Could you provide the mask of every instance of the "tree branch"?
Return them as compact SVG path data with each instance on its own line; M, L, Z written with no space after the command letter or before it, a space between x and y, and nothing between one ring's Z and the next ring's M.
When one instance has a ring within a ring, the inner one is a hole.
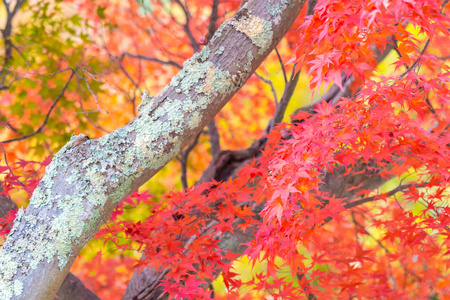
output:
M211 12L209 20L208 29L208 33L206 37L207 41L209 42L209 41L213 36L215 32L217 27L218 15L218 7L220 3L220 0L211 0L213 1L211 9Z
M198 134L187 148L187 149L181 152L180 155L181 174L181 180L183 188L184 189L188 188L187 177L187 162L189 154L195 147L197 144L201 134L202 133Z
M3 42L5 50L5 55L2 68L1 73L2 78L0 84L0 90L5 90L9 88L9 86L5 84L6 76L10 73L6 68L10 59L12 58L12 49L15 48L11 40L12 28L13 19L16 15L18 11L22 6L26 0L17 0L15 7L11 10L10 4L6 0L2 0L5 7L6 13L6 21L4 29L1 30L3 38Z
M187 36L190 41L191 46L194 50L194 52L198 52L200 50L200 46L194 36L190 28L190 15L186 7L182 4L180 0L171 0L174 2L178 4L182 9L184 13L185 19L186 20L184 26L183 24L183 29L185 32Z
M100 298L86 287L81 280L71 273L69 273L65 279L63 283L57 293L58 300L100 300Z
M75 70L71 69L67 69L71 71L69 78L66 82L60 93L57 97L53 102L47 113L43 122L39 128L35 131L34 132L20 137L2 141L0 143L9 143L26 139L35 135L41 132L46 125L49 119L51 113L57 104L64 94L75 73Z
M347 209L348 209L367 203L375 201L384 199L378 195L376 196L368 197L353 201L343 206ZM389 192L384 194L383 196L385 197L389 197L394 195L399 192L403 191L408 188L413 186L418 187L422 187L427 186L428 182L420 184L413 183L404 185L400 185L394 189Z
M211 150L212 158L215 159L219 155L221 150L219 133L214 119L212 119L208 125L208 134L210 138Z
M136 59L148 61L157 63L165 65L170 65L175 67L179 69L182 69L182 66L179 64L173 61L164 61L156 58L150 57L143 55L132 54L127 52L123 52L119 58L119 61L122 61L125 56Z

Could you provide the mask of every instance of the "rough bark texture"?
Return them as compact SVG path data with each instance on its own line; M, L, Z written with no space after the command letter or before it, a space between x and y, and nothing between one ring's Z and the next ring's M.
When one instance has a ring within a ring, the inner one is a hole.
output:
M99 300L100 298L94 293L87 288L76 276L71 273L69 273L66 277L57 294L57 300ZM0 218L2 218L11 210L17 210L17 205L13 202L11 198L5 194L0 194ZM0 184L0 192L4 191Z
M45 175L32 197L26 212L19 210L14 226L0 252L0 299L52 299L65 278L71 265L81 249L94 235L110 215L115 206L155 174L187 145L233 96L278 43L290 27L303 6L304 1L266 0L250 0L239 10L233 18L221 26L208 45L186 62L183 69L156 98L145 96L140 107L140 114L126 126L95 140L87 140L80 136L74 138L56 154Z
M101 300L98 296L88 289L85 286L76 276L71 273L69 273L66 277L64 281L57 294L57 299L60 300Z
M0 218L4 217L10 210L16 210L17 208L16 204L6 195L4 194L0 194L0 214ZM0 193L4 190L3 189L0 184Z

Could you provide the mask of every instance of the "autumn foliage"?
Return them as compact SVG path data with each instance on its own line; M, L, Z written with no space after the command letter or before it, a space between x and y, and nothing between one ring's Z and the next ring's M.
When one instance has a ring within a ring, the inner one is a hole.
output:
M447 1L421 0L318 0L312 15L307 15L307 4L293 27L274 52L203 133L156 177L122 203L75 263L72 271L100 296L109 299L121 298L134 269L153 268L163 275L159 283L172 298L201 299L213 296L226 299L314 299L450 299L450 216L449 197L450 169L449 100L450 18L446 9ZM185 1L81 1L42 1L23 4L18 14L29 21L16 20L10 40L13 46L10 58L4 53L1 123L3 192L20 205L26 204L53 153L65 144L73 133L83 133L96 138L125 124L135 116L142 92L158 93L188 58L205 44L220 25L232 16L240 1L189 0ZM280 112L283 94L299 71L301 75L283 121L275 125L269 120ZM0 234L6 235L15 216L12 212L0 221ZM245 276L238 265L245 260L254 270ZM338 95L321 98L329 86L338 87ZM210 163L218 168L213 176L203 173ZM219 134L220 143L214 140L214 127ZM309 88L310 94L298 92Z

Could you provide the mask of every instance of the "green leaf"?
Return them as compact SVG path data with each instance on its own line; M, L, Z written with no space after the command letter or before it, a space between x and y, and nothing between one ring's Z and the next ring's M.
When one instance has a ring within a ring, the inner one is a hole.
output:
M10 106L10 110L12 115L16 115L20 118L22 118L24 114L24 112L23 105L19 103L16 103Z
M20 130L21 133L25 135L30 134L34 132L34 128L30 125L26 124L22 124Z
M105 11L106 7L101 7L101 6L97 8L97 15L98 15L100 19L104 20L106 18Z
M26 90L22 90L18 95L18 98L21 99L26 99L27 97L27 92Z

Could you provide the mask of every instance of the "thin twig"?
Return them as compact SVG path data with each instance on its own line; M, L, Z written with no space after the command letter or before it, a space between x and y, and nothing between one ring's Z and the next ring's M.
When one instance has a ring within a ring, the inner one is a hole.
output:
M94 98L98 109L99 111L99 112L107 114L109 113L107 111L103 111L100 106L99 101L96 95L91 89L88 81L86 76L83 76L83 78L86 84L87 88L91 94Z
M53 102L48 112L47 113L43 123L42 124L37 130L30 134L26 135L16 138L3 141L0 142L1 143L8 143L23 140L33 136L41 132L47 123L51 113L54 108L60 99L61 99L65 92L69 84L75 73L74 69L69 69L71 70L71 74L69 78L60 93L57 97Z
M362 229L365 233L377 243L379 247L385 251L386 253L391 254L390 250L384 246L382 242L380 241L375 237L361 224L355 220L355 225L356 225ZM422 278L412 271L409 270L404 264L400 262L401 265L405 272L407 272L417 278L421 280ZM391 274L393 274L390 264L388 264L388 268ZM395 288L395 280L392 275L392 277L394 286Z
M442 4L441 5L441 9L440 14L443 14L444 9L447 4L448 4L449 0L444 0Z
M60 73L66 72L66 71L70 70L74 71L75 70L69 67L67 68L50 73L45 74L37 72L23 72L7 68L7 70L15 73L27 75L37 75L41 77L47 77L56 75Z
M218 8L220 1L221 0L213 0L212 6L211 8L211 12L209 20L208 29L208 33L206 37L207 41L209 41L213 36L215 32L217 27L218 15Z
M9 61L12 57L12 48L17 49L13 44L11 40L12 28L13 20L21 6L24 4L25 0L17 0L15 7L11 10L10 4L6 0L2 0L6 10L6 21L4 29L0 30L2 32L4 48L4 59L1 71L1 77L0 90L4 90L9 89L10 85L5 84L5 81L8 74L10 74L6 67Z
M220 141L220 137L215 121L214 117L208 124L208 134L210 138L211 150L211 152L213 160L217 158L219 155L221 151Z
M88 116L88 112L84 110L83 103L81 102L83 102L81 97L80 96L78 101L80 105L81 113L91 125L100 130L106 133L110 133L111 132L107 130L98 124L97 124Z
M349 209L366 203L375 201L382 200L379 195L376 196L368 197L357 200L344 205L344 208ZM427 182L420 184L410 183L412 184L401 185L397 187L389 192L384 194L383 196L389 197L394 195L398 192L401 192L410 187L423 187L425 186L429 183Z
M361 248L361 246L359 242L358 237L357 222L355 218L355 214L354 211L351 211L351 216L353 224L354 222L355 240L358 248Z
M399 76L398 80L400 80L404 78L408 73L415 69L418 65L420 60L427 49L431 41L432 40L428 39L424 47L418 57L410 67L403 73ZM390 86L394 86L396 84L395 82Z
M274 97L275 103L277 106L278 104L278 99L275 88L272 81L267 78L262 77L261 75L256 72L254 74L265 83L269 85L271 88L272 93Z
M13 176L17 177L14 173L8 162L7 158L6 151L3 146L3 145L0 144L0 146L3 151L3 152L5 163L8 168L10 172ZM16 180L23 186L25 187L25 185L17 178Z
M178 69L182 69L182 66L179 64L173 61L164 61L156 58L150 57L144 55L140 55L132 54L127 52L123 52L119 58L120 61L122 61L125 56L132 58L148 61L158 63L165 65L171 65L177 67Z
M187 149L183 151L180 153L180 157L178 160L180 161L181 169L181 180L183 188L184 189L188 188L187 179L187 163L188 157L190 153L195 147L200 137L201 133L195 137L195 138L187 148Z
M275 46L275 51L277 55L279 61L283 74L285 83L287 83L288 82L285 68L281 57L279 52ZM295 71L292 72L295 73Z
M172 0L176 3L181 7L184 13L186 21L184 25L183 24L183 29L187 36L190 41L191 45L191 46L194 50L194 52L198 52L200 49L200 47L192 32L190 28L190 14L186 7L182 4L180 0Z

